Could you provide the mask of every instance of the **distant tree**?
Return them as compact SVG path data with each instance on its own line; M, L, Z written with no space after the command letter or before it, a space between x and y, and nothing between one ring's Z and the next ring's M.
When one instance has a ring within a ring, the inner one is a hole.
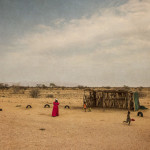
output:
M138 88L140 92L141 90L142 92L143 87L141 86Z
M62 88L63 91L65 88L65 86L60 87Z
M48 87L44 84L37 84L36 87L39 88L46 88Z
M52 87L52 88L57 86L53 83L50 83L50 87Z
M109 86L104 87L107 89L111 89L111 87Z
M13 92L13 94L19 94L21 89L22 88L18 85L14 85L12 86Z
M5 89L9 88L9 85L8 84L0 83L0 89Z
M37 84L36 86L37 88L41 88L43 86L41 84Z
M123 88L125 90L130 90L130 87L126 85L124 85Z
M0 88L3 88L4 86L4 84L2 83L0 83Z
M42 84L42 88L44 88L44 89L48 87L44 84Z
M85 86L81 85L76 86L80 89L84 89L84 87Z

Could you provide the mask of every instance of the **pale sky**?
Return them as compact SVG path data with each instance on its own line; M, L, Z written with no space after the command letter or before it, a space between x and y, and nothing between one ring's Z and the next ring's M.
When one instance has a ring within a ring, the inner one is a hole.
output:
M132 86L150 86L150 4L150 0L68 0L0 0L0 82L27 83L38 83L42 82L47 83L51 82L62 85L108 86L121 86L125 85Z

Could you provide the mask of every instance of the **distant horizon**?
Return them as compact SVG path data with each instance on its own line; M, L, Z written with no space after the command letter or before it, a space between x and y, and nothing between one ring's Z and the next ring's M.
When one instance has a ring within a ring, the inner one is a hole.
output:
M131 86L126 84L118 86L105 85L93 86L84 85L78 84L71 84L73 85L69 84L61 84L53 82L40 82L36 81L38 82L29 82L31 83L27 82L26 83L16 82L0 82L0 84L8 84L8 86L22 86L29 87L27 86L32 87L36 87L38 85L42 85L40 86L45 85L46 87L50 87L50 84L53 83L57 86L55 87L80 87L80 86L87 87L100 88L98 87L103 88L110 88L108 87L113 88L125 87L126 85L126 87L135 88L143 87L144 88L149 88L150 86L141 86L143 85L137 86Z

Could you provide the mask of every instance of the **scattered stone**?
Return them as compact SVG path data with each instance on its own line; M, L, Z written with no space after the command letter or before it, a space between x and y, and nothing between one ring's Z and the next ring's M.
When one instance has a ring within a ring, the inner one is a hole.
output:
M41 131L47 130L45 128L41 128L38 130L43 130Z

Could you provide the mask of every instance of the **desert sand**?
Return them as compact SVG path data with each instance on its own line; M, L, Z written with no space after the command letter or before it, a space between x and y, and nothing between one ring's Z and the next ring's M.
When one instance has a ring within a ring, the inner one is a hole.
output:
M126 120L127 110L113 109L92 108L92 112L84 112L82 107L83 103L83 89L63 89L65 90L56 89L52 90L49 89L41 91L41 96L38 98L30 98L27 89L24 93L16 94L12 94L12 90L0 90L0 108L4 109L0 113L0 150L150 150L150 110L142 110L144 117L138 117L137 112L131 111L131 118L135 119L130 126L122 122ZM56 97L60 103L59 108L60 117L51 117L52 109L52 103ZM140 99L140 104L150 108L150 102L149 91L146 91L148 95L144 98ZM45 98L46 94L52 94L55 96L52 98ZM50 108L43 108L46 103L50 104ZM69 105L71 109L64 109L64 105ZM32 107L31 109L26 109L26 107L29 103Z

